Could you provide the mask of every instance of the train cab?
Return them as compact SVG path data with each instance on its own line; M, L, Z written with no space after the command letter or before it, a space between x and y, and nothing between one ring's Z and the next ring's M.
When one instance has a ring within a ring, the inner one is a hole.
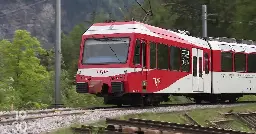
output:
M125 75L129 69L129 60L130 62L129 55L130 55L129 50L131 46L131 37L100 37L94 36L96 37L88 37L84 38L81 44L81 49L79 65L77 74L76 78L77 82L77 92L91 93L96 94L104 92L108 93L108 89L103 92L101 87L105 87L114 86L123 86L122 81L126 80L125 79ZM120 81L115 83L111 83L111 81ZM88 87L83 87L79 85L87 86ZM120 89L119 88L120 92L124 89Z

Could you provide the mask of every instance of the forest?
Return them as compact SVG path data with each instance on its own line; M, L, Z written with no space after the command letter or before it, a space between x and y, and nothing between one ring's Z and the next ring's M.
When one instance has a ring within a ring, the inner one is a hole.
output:
M0 110L21 109L34 109L45 108L49 106L53 103L54 80L54 49L44 49L39 39L25 29L26 30L16 30L11 40L5 39L0 41ZM153 15L146 18L145 23L167 29L177 30L176 29L189 31L190 35L200 37L202 34L202 21L201 19L202 5L206 3L208 10L208 36L213 37L228 37L252 40L256 40L256 0L150 0ZM96 22L102 22L108 19L114 19L117 21L131 20L142 21L146 13L136 2L127 9L118 6L113 1L110 5L115 6L114 14L110 14L107 12L94 12L89 21L77 23L70 32L62 33L62 38L61 42L62 48L62 67L61 84L62 102L69 107L74 107L94 105L102 105L102 99L89 95L82 95L75 92L74 79L77 69L77 64L80 46L81 36L87 29L91 25ZM144 9L149 10L150 6L148 0L140 1ZM175 101L186 101L184 99ZM70 5L77 6L76 4Z

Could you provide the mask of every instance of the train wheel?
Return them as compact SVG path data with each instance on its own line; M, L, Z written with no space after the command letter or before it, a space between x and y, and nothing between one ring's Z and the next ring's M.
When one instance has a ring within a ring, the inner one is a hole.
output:
M229 99L229 103L233 103L237 102L238 99L234 97L235 98L231 98Z
M137 95L138 96L134 96L132 100L131 99L129 103L128 101L129 104L128 105L136 107L144 107L145 103L144 98L143 96Z
M156 101L158 102L153 102L152 105L155 106L159 106L160 104L160 102Z
M210 101L210 103L217 104L215 103L219 103L218 102L217 98L212 98Z
M109 104L109 97L108 96L104 96L104 104Z
M218 96L213 95L215 96L210 96L209 101L210 103L215 104L219 103L219 99Z
M219 102L222 103L226 103L226 99L222 98L221 98Z
M197 104L201 104L202 100L203 99L198 98L194 98L194 102Z
M118 107L122 107L122 103L118 103L116 104Z

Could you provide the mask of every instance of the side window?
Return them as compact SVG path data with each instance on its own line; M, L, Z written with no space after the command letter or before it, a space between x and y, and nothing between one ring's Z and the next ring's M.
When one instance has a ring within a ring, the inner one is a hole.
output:
M204 55L204 58L205 62L204 60L205 68L205 74L209 74L209 62L210 64L209 60L209 56L206 52Z
M246 55L242 53L237 53L234 55L235 61L235 71L238 72L245 72L246 70Z
M222 52L221 55L221 70L224 72L232 72L233 71L232 66L233 68L233 57L231 52Z
M193 56L193 76L197 76L197 56Z
M190 51L186 49L183 49L182 47L181 52L181 71L188 72L190 71Z
M248 54L248 72L252 73L256 73L256 54Z
M157 49L157 62L158 60L157 65L158 63L157 68L160 69L168 69L169 65L168 67L168 46L164 44L158 44Z
M154 42L150 42L150 67L151 69L155 69L156 67L156 44Z
M202 77L202 57L199 57L199 77Z
M147 59L146 61L147 54L146 47L146 42L144 41L143 40L141 44L142 50L141 51L142 55L141 59L142 57L142 66L145 67L146 67L147 64L146 63Z
M180 69L180 48L172 46L170 48L170 59L169 57L170 63L170 70L177 71L181 70Z
M135 46L134 57L133 61L134 65L139 64L140 64L140 51L141 45L141 41L137 39L136 42Z

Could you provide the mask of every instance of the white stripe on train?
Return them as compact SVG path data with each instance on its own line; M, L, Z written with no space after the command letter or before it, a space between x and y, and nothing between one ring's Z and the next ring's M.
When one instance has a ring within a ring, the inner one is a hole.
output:
M106 77L113 76L121 74L136 72L142 71L142 68L88 68L86 69L78 69L77 74L89 76L96 77ZM149 71L153 69L144 69L145 71ZM101 73L102 72L104 73Z
M252 93L256 94L256 74L254 73L247 73L225 72L215 72L211 73L210 71L209 75L204 74L203 77L203 89L199 89L204 93L211 93L211 89L209 85L211 84L211 78L210 74L213 74L213 81L212 79L213 87L213 92L214 94L225 93ZM122 74L134 72L138 72L142 70L141 68L91 68L89 69L78 69L78 70L77 74L95 77L107 77ZM180 79L168 87L159 91L154 93L201 93L198 91L193 91L192 86L193 88L193 82L192 78L193 78L192 74L191 74ZM108 71L104 73L100 73L100 71L105 71L103 70L107 70ZM148 71L152 70L151 68L150 70L146 70Z

